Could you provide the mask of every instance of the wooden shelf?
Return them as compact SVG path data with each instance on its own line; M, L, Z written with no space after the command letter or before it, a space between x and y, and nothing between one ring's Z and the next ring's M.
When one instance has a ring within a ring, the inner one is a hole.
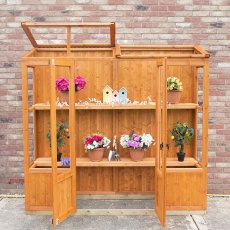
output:
M123 158L122 156L121 161L107 161L109 160L105 158L100 162L93 162L91 161L87 158L77 158L76 162L76 166L79 167L154 167L155 165L155 158L144 158L143 161L137 162L132 161L130 158Z
M82 158L76 158L76 167L155 167L155 158L144 158L143 161L137 162L132 161L130 158L121 158L121 161L108 161L105 157L102 161L98 162L93 162L91 161L86 157ZM180 162L175 158L167 158L167 166L170 167L188 167L197 166L195 165L199 162L193 158L189 157L187 157L184 162ZM39 167L51 167L51 158L47 157L45 158L37 158L34 162L35 165ZM62 162L58 162L58 166L60 167Z
M89 104L87 105L76 105L75 108L77 110L128 110L128 109L132 110L136 110L145 109L143 110L150 109L156 109L156 105L154 104L149 104L145 105L141 104L127 104L111 105L103 104L101 105ZM202 107L195 103L180 103L176 104L168 104L168 109L202 109ZM50 110L50 106L43 103L38 103L40 104L35 104L30 107L29 110L31 112L35 110ZM57 106L57 110L68 110L69 108L69 106Z
M121 110L128 109L132 110L145 109L156 109L156 105L154 104L149 104L145 105L141 104L127 104L111 105L105 104L97 105L93 104L89 104L87 105L75 105L75 109L78 110ZM46 104L41 103L39 104L35 104L29 108L29 111L40 110L50 110L50 105L46 105ZM68 110L69 108L69 106L57 106L57 110Z
M167 106L168 109L200 109L201 111L202 107L202 106L197 105L199 104L193 103L183 103L173 104L169 103Z

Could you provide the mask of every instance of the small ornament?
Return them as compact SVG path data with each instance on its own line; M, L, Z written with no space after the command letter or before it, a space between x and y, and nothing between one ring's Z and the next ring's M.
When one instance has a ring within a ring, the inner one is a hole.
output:
M103 103L111 103L113 99L113 93L112 95L113 89L109 86L108 85L104 87L103 92Z
M127 98L128 94L126 89L127 88L123 87L119 90L119 100L121 104L126 104L127 102Z
M113 103L119 103L119 93L115 90L113 93Z

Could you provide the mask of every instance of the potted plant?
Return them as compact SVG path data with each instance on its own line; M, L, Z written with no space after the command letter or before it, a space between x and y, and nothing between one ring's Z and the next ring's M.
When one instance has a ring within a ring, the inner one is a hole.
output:
M193 138L194 134L194 129L189 126L188 123L183 123L177 122L174 128L170 131L172 135L171 138L175 143L175 147L181 146L180 147L180 149L178 153L177 152L178 161L184 161L185 155L184 148L184 144L188 145L191 139Z
M63 122L58 122L56 125L56 129L57 145L57 161L61 161L61 157L62 153L59 150L59 148L65 145L65 138L69 139L67 138L71 137L69 135L69 130L67 126L67 122L65 121L61 121ZM51 148L51 131L49 130L47 134L47 138Z
M61 92L62 94L62 101L68 102L69 100L69 93L68 95L69 89L69 81L68 79L64 77L61 77L56 80L56 90ZM86 84L86 82L84 78L81 76L79 75L74 78L75 86L75 91L77 92L85 88Z
M155 145L155 141L153 138L150 134L145 134L141 135L137 134L132 130L130 134L131 135L122 135L120 139L120 143L123 148L129 148L130 152L130 156L133 161L142 161L144 157L144 151L146 151L150 146L150 145L154 143Z
M105 148L109 148L109 145L111 141L105 136L99 133L95 133L97 134L93 134L89 135L85 138L84 139L85 149L88 153L89 159L92 161L97 162L102 160Z
M182 83L179 78L175 77L171 77L167 78L167 99L168 103L179 103L180 101L181 96L183 88L182 85Z

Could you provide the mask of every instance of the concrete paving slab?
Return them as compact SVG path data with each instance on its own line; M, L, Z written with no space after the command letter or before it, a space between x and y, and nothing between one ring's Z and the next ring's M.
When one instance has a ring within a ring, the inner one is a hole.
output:
M70 230L74 229L87 230L154 230L163 229L160 224L157 217L154 215L152 216L72 216L55 228L57 229ZM208 210L205 216L190 215L186 216L167 216L167 229L174 230L201 230L205 229L216 230L229 230L230 222L230 198L208 198ZM52 216L38 216L26 215L24 211L24 198L4 198L0 200L0 229L13 230L44 230L53 229L51 225ZM114 204L115 200L112 200L113 205L105 204L110 206L108 207L113 207L117 208L119 204ZM120 203L122 205L131 207L131 204ZM96 203L90 203L91 207L96 205ZM82 208L85 208L84 203L81 203ZM134 204L138 205L138 201Z
M208 229L219 230L229 230L230 228L230 197L209 197L208 200L208 208L207 215L203 216L204 220L207 224Z

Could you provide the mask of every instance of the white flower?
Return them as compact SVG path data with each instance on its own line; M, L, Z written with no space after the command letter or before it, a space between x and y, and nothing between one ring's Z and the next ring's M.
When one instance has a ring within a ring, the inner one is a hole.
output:
M103 147L107 147L111 141L106 137L104 137L102 141L103 143Z
M152 136L149 134L143 134L141 142L147 146L148 146L148 147L152 144L153 140Z
M127 148L127 143L129 139L129 135L122 135L120 139L120 143L123 148Z
M90 150L94 149L95 147L92 145L87 145L87 149Z
M98 142L94 141L93 140L93 144L94 148L98 148L99 146Z

